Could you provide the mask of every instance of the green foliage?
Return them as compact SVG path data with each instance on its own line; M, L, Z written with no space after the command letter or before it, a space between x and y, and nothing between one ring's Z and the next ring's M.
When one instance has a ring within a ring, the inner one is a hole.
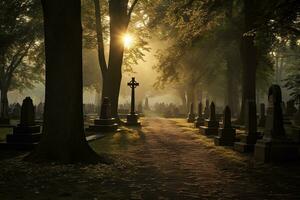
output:
M43 43L41 40L43 34L42 23L42 16L40 2L32 0L19 1L15 0L2 0L0 3L1 10L0 11L0 67L0 85L2 89L5 88L11 90L28 88L32 88L36 82L43 82L44 74L44 50Z
M148 45L148 41L150 38L150 33L148 27L148 14L146 11L148 1L144 0L139 0L132 14L128 29L128 33L133 36L133 44L129 48L125 48L123 63L123 72L132 72L132 66L137 65L139 61L144 61L145 52L151 51ZM97 38L96 29L95 12L95 8L92 0L82 0L82 14L83 36L83 42L84 48L89 49L97 49ZM110 37L109 28L109 24L108 1L100 1L101 11L102 30L104 42L105 53L105 57L108 58L109 42ZM90 80L83 85L88 86L94 86L98 84L99 78L91 76L96 78L94 80L88 79Z

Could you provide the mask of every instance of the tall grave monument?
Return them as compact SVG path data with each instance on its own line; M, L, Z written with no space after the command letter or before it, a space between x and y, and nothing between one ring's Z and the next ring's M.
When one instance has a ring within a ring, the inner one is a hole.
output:
M40 126L35 124L35 112L32 99L30 97L26 97L23 101L21 109L21 117L20 122L17 126L13 128L13 132L12 134L8 134L6 137L7 146L12 146L15 148L23 148L32 147L40 141L41 135L40 130Z
M229 107L230 106L226 106L225 110L224 108L223 121L222 128L219 129L218 137L217 135L214 140L215 145L224 146L233 146L235 141L236 131L231 125L231 111Z
M266 124L264 132L264 136L262 139L258 140L255 146L255 152L254 156L257 161L266 162L272 162L290 160L296 160L298 151L297 144L287 138L284 127L282 107L281 108L282 102L282 97L281 90L280 86L276 85L272 85L269 90L268 97L268 104Z
M210 108L210 112L209 119L205 120L204 125L199 127L199 131L203 134L208 136L212 135L216 135L218 134L219 122L216 118L215 106L214 102L211 102Z
M131 126L140 126L140 122L138 122L138 114L135 113L135 88L140 85L139 84L138 81L137 83L134 77L132 77L132 80L126 84L131 88L131 110L129 114L127 116L127 120L126 125Z

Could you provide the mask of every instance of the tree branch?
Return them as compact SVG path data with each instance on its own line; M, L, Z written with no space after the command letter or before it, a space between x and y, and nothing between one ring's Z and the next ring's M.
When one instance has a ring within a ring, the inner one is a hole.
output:
M94 0L95 11L96 27L97 40L98 52L98 60L102 74L103 78L106 74L108 69L105 57L105 52L103 36L103 32L101 16L101 11L100 0Z
M130 19L132 13L134 8L138 2L138 0L134 0L134 1L129 9L128 14L128 18Z

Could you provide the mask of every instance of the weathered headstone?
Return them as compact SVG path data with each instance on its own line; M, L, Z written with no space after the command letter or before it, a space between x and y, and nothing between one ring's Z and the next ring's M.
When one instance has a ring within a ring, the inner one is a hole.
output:
M286 109L286 115L291 117L295 115L294 114L298 111L297 110L295 106L295 101L293 100L289 100L288 102L287 100Z
M260 113L258 125L260 127L264 127L265 125L266 120L265 109L265 104L261 103L263 104L260 104Z
M39 142L41 137L40 130L40 126L35 124L35 112L32 100L30 97L26 97L23 101L21 109L21 117L20 122L13 130L13 134L8 134L6 138L7 143L19 144L21 146L24 144L33 144Z
M8 115L8 111L7 108L8 110L7 104L8 106L8 102L6 98L2 99L1 98L0 107L1 105L0 110L0 125L8 125L10 124L10 120Z
M236 131L231 125L231 112L229 106L226 106L225 111L224 109L223 123L222 128L219 129L219 135L215 137L214 141L215 145L224 146L233 146L235 141Z
M194 107L192 102L190 105L190 109L188 115L187 122L189 123L193 123L195 120Z
M118 126L118 125L116 122L115 118L112 118L111 113L111 106L110 101L108 97L104 97L101 107L100 118L94 120L94 125L89 126L86 130L87 132L104 133L109 132L113 132L117 130Z
M202 104L203 103L199 102L198 107L198 115L194 123L195 127L195 128L199 128L199 127L204 125L204 121L202 113Z
M129 114L128 113L127 118L126 125L131 126L140 126L140 122L138 122L138 118L139 118L138 114L135 113L135 88L140 85L138 84L140 83L136 82L134 77L132 77L132 80L127 84L131 89L131 110Z
M255 100L248 100L246 105L245 120L246 127L245 128L245 134L241 136L241 141L239 142L235 142L234 147L235 150L241 152L253 152L254 148L254 146L259 136L259 134L257 131L257 126L256 105Z
M210 106L210 114L209 119L205 120L204 125L199 127L200 128L199 131L203 134L208 136L211 135L216 135L218 134L219 122L218 120L217 122L215 110L215 105L213 101Z
M294 116L294 123L296 126L300 126L300 101L298 104L298 109Z
M283 114L281 105L282 103L282 98L281 89L279 85L272 85L269 90L268 97L268 104L266 126L264 132L264 136L262 139L258 140L255 146L255 155L254 153L255 160L265 162L274 162L288 160L296 160L298 151L297 144L286 137L283 120Z
M21 105L19 103L15 103L13 106L12 110L11 117L15 119L20 119L21 109Z
M210 108L209 102L208 98L207 100L206 98L206 102L204 110L204 119L208 119L210 114L210 109L209 106Z

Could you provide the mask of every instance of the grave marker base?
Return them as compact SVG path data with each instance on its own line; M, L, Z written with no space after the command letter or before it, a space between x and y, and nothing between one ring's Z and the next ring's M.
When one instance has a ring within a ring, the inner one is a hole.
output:
M287 140L275 140L267 141L263 139L259 140L258 140L255 146L255 150L254 157L256 161L265 163L270 162L292 161L298 159L298 148L297 143Z

